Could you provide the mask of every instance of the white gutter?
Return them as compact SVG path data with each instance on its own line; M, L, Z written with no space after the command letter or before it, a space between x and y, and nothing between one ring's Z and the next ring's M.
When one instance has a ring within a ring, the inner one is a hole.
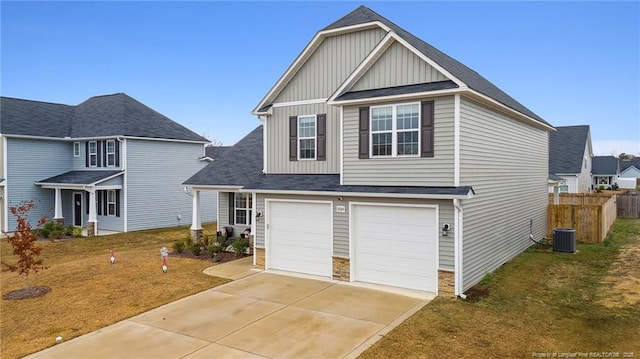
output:
M62 138L58 137L39 136L7 134L3 134L3 136L7 137L23 139L46 140L55 141L74 142L83 141L106 140L116 138L124 138L142 140L159 141L168 142L191 143L203 143L201 144L211 143L208 141L199 141L189 140L171 139L161 138L141 137L132 136L114 135L109 136L87 137L76 137L78 138L66 137Z
M271 190L267 189L263 190L259 189L244 189L240 188L238 192L249 193L274 194L287 194L304 195L327 196L362 196L382 198L406 198L429 199L458 199L460 200L473 198L473 193L471 189L467 194L461 195L449 195L427 194L394 193L382 193L360 192L350 192L328 191L303 191L281 190Z
M454 294L463 299L467 299L463 291L463 256L462 258L463 250L463 210L460 201L457 199L453 199L454 211L454 221L455 225L454 240Z

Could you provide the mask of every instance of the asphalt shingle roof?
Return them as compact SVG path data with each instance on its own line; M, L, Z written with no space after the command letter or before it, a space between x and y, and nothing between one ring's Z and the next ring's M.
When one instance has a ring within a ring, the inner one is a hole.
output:
M379 97L421 92L432 91L456 88L459 86L452 81L449 80L443 81L428 83L393 87L377 89L365 90L349 92L343 94L336 98L337 101Z
M629 160L620 160L620 172L621 172L632 166L637 167L635 168L640 169L640 157L635 157Z
M89 185L124 172L117 170L108 171L92 170L90 171L71 171L45 179L37 182L39 183L60 184Z
M616 157L610 156L594 156L592 159L592 175L617 175L618 160Z
M4 97L0 98L0 132L5 134L39 136L48 137L70 137L75 138L113 136L122 136L169 139L203 142L210 142L190 130L123 93L93 97L76 106L49 103Z
M435 62L471 88L497 101L546 125L552 126L540 117L473 70L398 26L365 6L361 6L323 29L321 31L356 25L370 22L379 21L391 29L411 45L423 54Z
M232 147L233 146L206 146L205 149L205 156L207 156L213 159L217 159L221 156L223 152Z
M549 133L549 172L556 174L576 174L581 172L582 168L584 154L588 139L589 129L589 125L580 125L576 126L568 126L556 127L557 131Z

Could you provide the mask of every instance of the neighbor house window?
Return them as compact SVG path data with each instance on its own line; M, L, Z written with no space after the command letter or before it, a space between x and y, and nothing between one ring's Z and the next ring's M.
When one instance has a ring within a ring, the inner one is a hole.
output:
M107 167L114 167L116 162L116 158L115 141L113 140L108 140L106 143L107 163Z
M371 153L373 157L394 156L415 156L419 155L419 146L420 106L417 102L413 104L407 104L373 107L371 109L371 135Z
M110 216L116 216L116 191L114 190L108 190L107 193L107 215Z
M235 193L235 225L251 225L252 209L252 195L249 193Z
M569 191L569 186L567 185L560 185L559 188L559 192L564 193L568 193Z
M299 159L316 159L316 116L314 115L312 116L302 116L298 117L298 125Z
M75 157L79 157L80 155L80 142L74 142L73 145L73 156Z
M97 142L95 141L90 141L88 147L89 151L89 166L92 167L96 167L97 165Z

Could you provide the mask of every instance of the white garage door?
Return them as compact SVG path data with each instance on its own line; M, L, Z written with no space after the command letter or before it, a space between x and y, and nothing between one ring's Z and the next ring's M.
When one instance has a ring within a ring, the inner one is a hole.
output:
M438 248L437 209L433 207L412 207L358 204L353 206L351 214L352 218L353 232L355 269L354 278L358 281L432 292L437 292L438 264Z
M332 264L331 249L332 242L331 203L290 202L270 201L268 205L268 237L267 268L330 277Z

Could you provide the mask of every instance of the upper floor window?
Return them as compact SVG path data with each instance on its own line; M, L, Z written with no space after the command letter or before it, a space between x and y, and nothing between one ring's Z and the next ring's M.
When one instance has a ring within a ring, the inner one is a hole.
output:
M249 193L235 193L235 219L234 223L237 225L251 225L252 209L252 195Z
M419 156L420 106L417 102L413 104L408 104L372 107L371 110L371 122L370 126L371 130L371 152L372 157L385 156Z
M92 167L96 167L97 165L97 156L98 158L97 151L97 142L95 141L90 141L88 145L88 150L89 166Z
M299 155L299 159L316 159L316 115L311 116L302 116L298 117L298 127Z
M73 145L73 156L75 157L79 157L80 155L80 142L74 142Z
M308 160L326 161L326 123L327 121L326 114L319 114L315 115L289 116L289 161Z
M107 164L108 167L114 167L116 163L116 152L115 148L116 148L114 140L107 140L106 143Z

